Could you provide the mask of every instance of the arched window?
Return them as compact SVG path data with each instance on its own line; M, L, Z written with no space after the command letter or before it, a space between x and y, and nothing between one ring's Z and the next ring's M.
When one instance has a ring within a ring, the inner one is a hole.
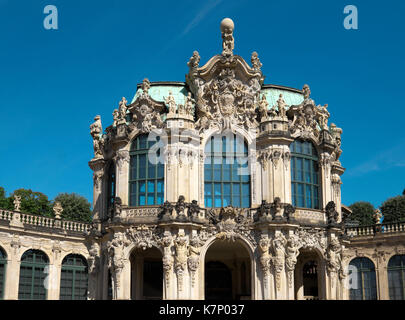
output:
M109 209L113 206L114 202L115 194L116 187L115 166L113 161L111 161L108 168L107 175L107 189L108 187L107 194L107 210L109 213Z
M306 141L296 140L290 145L291 157L291 178L292 200L293 206L304 208L320 209L319 198L319 180L318 157L317 152L313 144Z
M78 255L70 254L63 259L61 271L60 296L60 300L87 300L88 282L88 268L86 260L82 256Z
M233 137L224 137L220 138L212 136L208 141L205 147L205 154L206 156L204 168L204 193L205 207L224 207L231 205L234 207L241 207L245 208L250 207L250 199L251 195L250 188L250 174L248 168L248 147L246 142L240 137L233 135Z
M405 300L405 255L395 255L389 260L388 267L388 278L389 292L390 300Z
M49 273L49 269L48 266L49 260L47 256L44 252L37 250L27 250L23 255L21 259L19 285L18 299L23 300L45 300L47 297L47 286L46 279Z
M130 198L129 200L130 206L135 206L156 205L163 204L164 198L164 165L160 162L154 164L149 161L148 154L149 150L156 142L147 140L147 135L141 135L136 138L131 145L130 156L130 173L129 182ZM156 156L160 156L158 149Z
M376 277L374 264L371 260L367 258L362 257L360 258L356 258L351 261L349 265L349 276L351 280L350 293L350 300L377 300L376 281Z
M0 247L0 299L1 301L4 297L4 290L5 280L5 276L7 261L7 256L4 250Z

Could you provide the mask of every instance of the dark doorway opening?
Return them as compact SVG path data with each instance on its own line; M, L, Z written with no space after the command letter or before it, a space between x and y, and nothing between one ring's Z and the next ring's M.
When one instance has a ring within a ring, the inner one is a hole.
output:
M318 278L317 265L316 261L311 260L304 264L303 269L303 279L304 293L304 297L305 299L309 299L318 300L319 295L318 292Z
M222 300L232 300L232 273L226 265L221 262L217 261L211 261L206 263L205 270L205 300L215 300L217 299Z

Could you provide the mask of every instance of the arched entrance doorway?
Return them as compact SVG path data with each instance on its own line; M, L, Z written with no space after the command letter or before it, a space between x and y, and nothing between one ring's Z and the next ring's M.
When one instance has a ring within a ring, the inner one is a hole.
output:
M251 264L249 252L240 242L216 241L209 247L205 257L205 300L212 300L217 299L226 300L244 300L251 299Z
M146 250L138 249L134 250L131 254L131 300L158 300L163 298L163 272L162 253L156 248L151 248Z
M313 251L302 251L298 257L296 266L295 271L295 298L298 300L316 300L323 299L324 293L322 285L321 261L317 253Z

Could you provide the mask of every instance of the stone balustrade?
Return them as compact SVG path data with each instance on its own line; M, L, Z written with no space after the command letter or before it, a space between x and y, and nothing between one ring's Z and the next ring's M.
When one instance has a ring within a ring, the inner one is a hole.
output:
M385 234L389 234L401 232L405 232L405 222L399 222L395 223L388 223L378 224L370 226L366 226L352 227L346 228L346 234L351 237L363 236L367 236L374 235L380 233Z
M67 231L82 232L86 232L90 229L91 225L90 223L79 222L63 220L42 216L30 214L23 213L19 212L0 209L0 220L21 223L25 225L37 226L47 228L60 228Z

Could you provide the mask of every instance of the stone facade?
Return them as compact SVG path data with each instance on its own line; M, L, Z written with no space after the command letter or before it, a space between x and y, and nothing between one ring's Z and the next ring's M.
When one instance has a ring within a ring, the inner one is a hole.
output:
M378 299L388 299L387 263L393 254L404 254L404 225L364 228L346 226L341 203L341 175L345 172L340 162L342 130L333 124L328 125L329 113L326 106L316 105L306 84L301 90L265 84L257 52L252 53L250 66L242 57L234 54L233 21L225 18L221 24L223 51L201 66L198 51L194 52L188 63L189 70L185 83L152 83L147 79L140 85L131 104L123 97L113 115L113 124L103 132L100 115L90 127L95 157L88 163L93 172L94 191L93 195L94 213L93 224L81 224L23 214L18 211L0 211L0 245L8 256L4 299L18 299L19 258L25 250L35 248L44 251L49 258L51 280L54 284L48 292L48 299L58 299L61 262L68 253L81 254L87 261L89 274L88 299L147 299L145 262L160 264L161 290L160 299L206 299L229 289L228 295L234 299L287 299L349 299L347 268L352 258L366 256L374 262L378 278ZM216 208L205 207L204 182L205 146L212 136L228 134L242 136L249 146L248 165L250 180L250 206L245 208L228 206ZM146 133L151 139L160 137L160 154L164 167L164 204L133 207L130 201L131 145L135 138ZM319 157L319 209L301 208L292 205L290 144L297 139L311 141ZM206 288L207 276L229 270L228 286ZM308 262L312 263L316 292L308 295L308 280L302 271L309 268ZM167 96L158 96L165 88L169 88Z

